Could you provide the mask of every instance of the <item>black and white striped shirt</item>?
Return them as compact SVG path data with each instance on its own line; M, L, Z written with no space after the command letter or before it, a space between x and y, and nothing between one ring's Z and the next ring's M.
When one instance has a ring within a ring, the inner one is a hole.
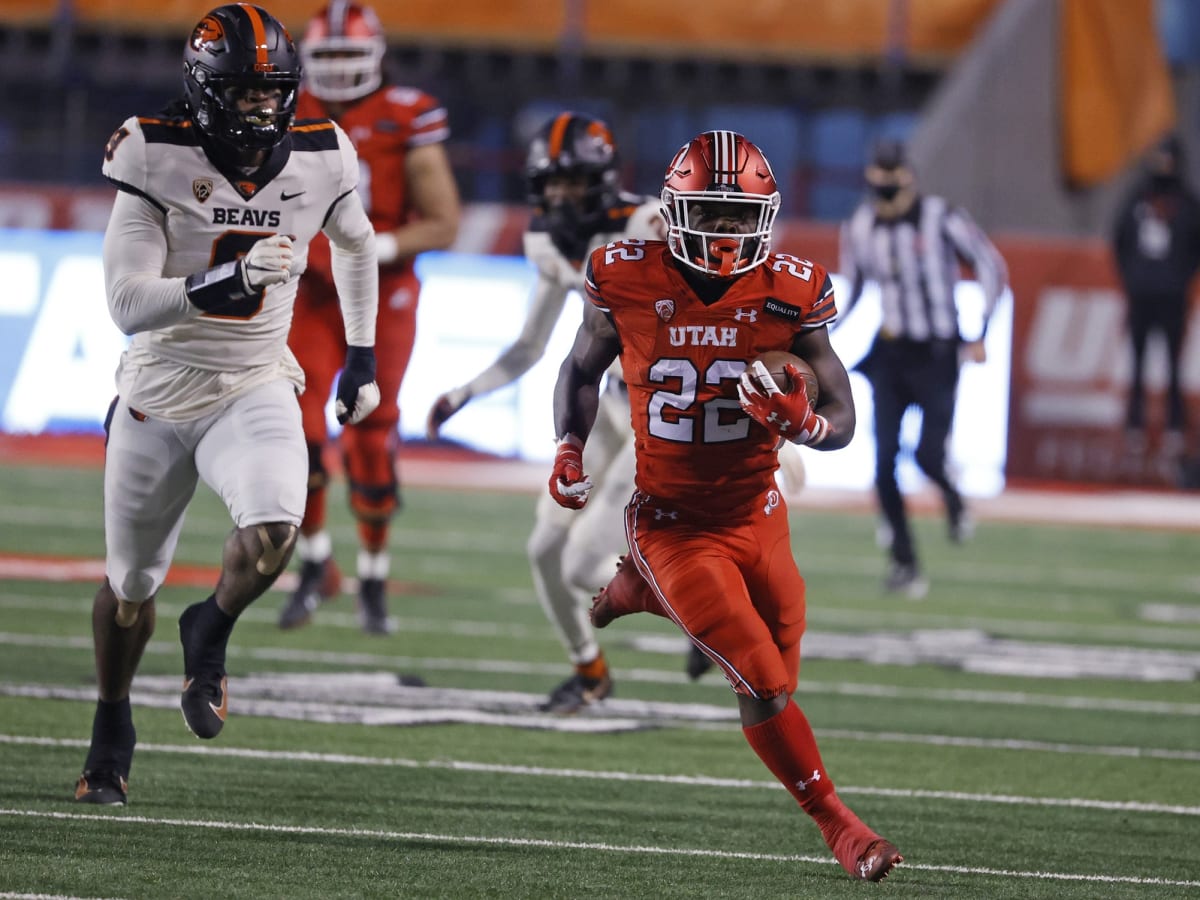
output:
M958 310L954 298L954 286L961 279L960 262L971 266L984 292L983 329L1007 284L1007 267L997 249L963 209L951 206L942 197L921 195L907 214L892 220L878 218L870 201L864 201L841 227L840 268L850 285L843 312L843 319L859 300L864 282L875 281L880 287L882 313L881 336L919 341L960 339ZM969 340L981 339L983 334L962 336Z

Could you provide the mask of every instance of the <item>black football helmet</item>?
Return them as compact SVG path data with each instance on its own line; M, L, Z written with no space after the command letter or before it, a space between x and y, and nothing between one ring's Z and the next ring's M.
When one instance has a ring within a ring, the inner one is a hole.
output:
M619 193L619 161L616 146L609 126L603 121L573 112L562 112L541 127L529 145L526 167L530 203L549 219L551 230L587 237L600 231L605 223L605 211ZM544 192L548 178L555 175L587 176L587 193L582 205L564 204L552 207L547 203Z
M185 96L196 128L223 149L238 155L272 148L284 138L294 116L302 70L298 51L285 27L274 16L258 6L241 2L216 7L197 23L185 46L183 60ZM278 110L241 113L236 102L247 90L256 89L280 89L282 95Z

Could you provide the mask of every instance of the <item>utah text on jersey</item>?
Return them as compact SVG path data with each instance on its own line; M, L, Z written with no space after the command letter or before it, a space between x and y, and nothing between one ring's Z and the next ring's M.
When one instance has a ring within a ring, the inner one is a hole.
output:
M772 253L763 263L736 279L716 302L705 304L690 286L663 242L624 240L596 250L590 258L586 288L588 302L607 315L618 335L635 430L638 434L638 487L659 498L681 500L697 496L696 485L705 485L712 498L709 511L741 507L773 487L775 437L742 412L736 396L736 381L749 362L766 350L789 348L799 333L831 324L837 317L831 281L824 267L788 254Z

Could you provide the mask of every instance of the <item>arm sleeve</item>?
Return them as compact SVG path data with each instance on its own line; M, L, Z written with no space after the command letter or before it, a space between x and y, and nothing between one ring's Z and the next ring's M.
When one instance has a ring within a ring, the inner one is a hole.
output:
M465 386L470 396L475 397L491 392L518 379L536 364L544 354L567 297L569 289L539 274L528 313L518 338L487 368L476 376Z
M958 255L972 266L984 294L983 326L984 332L1000 297L1007 286L1007 268L1003 258L995 246L964 210L955 207L947 213L944 225L945 232Z
M127 335L165 327L201 313L188 301L184 278L163 278L162 273L167 253L164 216L152 203L132 193L118 190L104 238L103 263L109 310L114 322Z
M374 346L378 298L378 267L374 231L357 192L350 190L336 201L323 228L330 240L333 279L338 294L347 344L351 346L368 347Z

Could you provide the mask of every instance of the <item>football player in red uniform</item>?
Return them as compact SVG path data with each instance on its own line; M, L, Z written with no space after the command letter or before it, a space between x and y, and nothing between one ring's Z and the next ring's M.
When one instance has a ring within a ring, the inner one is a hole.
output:
M668 616L720 667L736 694L744 735L755 752L815 821L838 862L854 877L878 882L902 859L896 847L873 831L839 800L810 728L792 697L797 687L801 638L805 625L805 583L792 556L786 504L774 481L778 448L785 440L828 451L846 446L855 431L855 414L847 372L830 344L827 327L837 316L830 277L820 265L769 249L780 199L771 167L759 148L738 133L715 131L702 133L680 149L668 168L661 197L669 232L666 242L621 240L596 250L589 259L584 320L555 387L554 414L559 443L549 487L554 500L569 508L582 508L592 487L582 457L597 411L600 379L619 355L629 392L636 447L636 489L625 511L630 555L612 582L598 595L592 617L597 626L632 611L647 610ZM782 393L756 357L768 350L788 350L811 363L821 386L817 410L802 389Z
M377 376L382 402L370 420L342 431L339 442L352 512L357 521L360 547L357 562L359 616L365 632L384 635L389 630L385 590L389 567L387 548L389 522L400 504L395 458L398 449L399 391L414 346L419 284L413 265L417 253L446 248L456 239L461 201L444 146L449 134L447 114L435 98L417 89L385 84L382 69L386 38L372 8L343 0L334 0L310 21L300 46L306 76L297 107L297 118L330 117L346 131L358 150L362 176L357 186L375 229L380 267ZM297 299L289 343L306 374L307 389L301 400L309 461L308 499L297 545L301 566L299 586L280 611L279 626L286 629L305 625L321 602L336 596L341 579L326 522L326 404L344 353L328 243L313 242Z
M476 377L438 397L429 411L426 430L433 440L444 423L468 402L517 380L541 359L572 292L583 295L585 258L595 248L624 237L653 238L666 235L657 200L627 193L619 188L619 154L610 129L603 121L567 110L551 118L537 132L528 146L526 172L533 215L523 239L525 254L538 274L524 325L516 341ZM633 438L626 392L616 365L608 376L592 438L591 466L605 478L585 513L576 516L544 495L537 505L535 525L526 545L535 592L575 668L571 676L555 687L541 708L544 712L573 713L610 695L613 688L611 673L588 618L589 600L610 577L617 559L627 551L621 512L633 486Z

